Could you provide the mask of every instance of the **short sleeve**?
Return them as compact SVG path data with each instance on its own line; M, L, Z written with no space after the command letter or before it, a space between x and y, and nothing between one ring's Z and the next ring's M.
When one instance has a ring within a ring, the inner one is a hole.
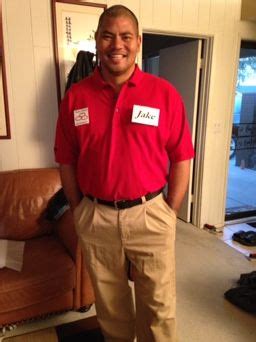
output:
M169 158L171 162L178 162L191 159L194 157L194 150L192 142L191 134L190 129L186 115L184 104L179 94L175 91L170 98L170 104L171 120L170 125L169 136L168 141L166 147Z
M79 152L79 150L74 122L72 104L70 92L67 93L61 103L60 108L56 129L55 144L54 149L56 162L63 164L76 164Z

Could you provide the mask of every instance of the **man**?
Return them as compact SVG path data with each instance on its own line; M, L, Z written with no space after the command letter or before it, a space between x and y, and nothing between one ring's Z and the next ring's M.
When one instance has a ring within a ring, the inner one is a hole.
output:
M140 48L141 40L136 17L127 7L116 5L107 9L100 17L96 35L96 47L100 64L91 76L72 86L62 101L58 122L55 148L56 160L59 164L63 186L73 212L76 228L95 292L97 317L106 341L133 341L136 333L138 342L169 342L175 340L175 256L174 252L176 216L186 190L189 178L190 160L193 156L193 148L182 102L178 93L167 81L142 72L135 63L136 56ZM127 275L128 261L133 265L136 307L135 311ZM161 190L169 182L168 195L165 199Z

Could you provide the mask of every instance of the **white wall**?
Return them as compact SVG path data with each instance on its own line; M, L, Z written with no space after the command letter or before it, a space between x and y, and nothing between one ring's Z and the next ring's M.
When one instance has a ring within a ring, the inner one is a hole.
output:
M54 128L57 112L57 103L54 66L51 27L51 22L50 1L46 0L5 0L3 3L4 16L3 20L4 30L4 40L6 55L7 70L8 92L10 110L11 130L12 140L0 141L0 167L2 170L19 168L31 168L52 165L53 161L52 147L54 134Z
M121 3L128 6L137 14L143 30L152 32L156 31L173 34L212 36L214 40L213 54L212 58L209 105L207 116L206 139L206 150L203 163L203 175L202 202L200 223L223 224L225 207L227 168L229 153L229 144L232 122L233 97L240 40L245 38L256 39L256 24L240 22L241 0L133 0L119 1L105 0L93 2L104 3L109 6L116 3ZM0 170L37 167L53 165L53 147L55 124L57 113L57 105L51 24L51 0L4 0L4 37L7 65L7 73L12 139L0 141Z

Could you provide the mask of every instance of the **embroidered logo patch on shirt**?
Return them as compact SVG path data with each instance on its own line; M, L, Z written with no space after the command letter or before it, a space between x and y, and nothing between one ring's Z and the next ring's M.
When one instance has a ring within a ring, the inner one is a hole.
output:
M74 110L74 122L75 126L86 125L84 124L89 124L89 113L88 108L84 108L80 109Z
M154 126L158 126L159 121L160 109L156 108L149 107L145 106L134 105L133 108L132 118L132 122L137 123Z

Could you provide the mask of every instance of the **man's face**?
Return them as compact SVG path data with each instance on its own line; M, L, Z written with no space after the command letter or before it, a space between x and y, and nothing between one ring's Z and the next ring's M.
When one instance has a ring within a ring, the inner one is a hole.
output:
M116 18L106 18L103 22L99 31L96 37L96 46L102 69L104 75L114 77L122 76L128 79L131 75L134 69L136 56L139 50L141 42L141 39L137 31L136 26L132 19L128 16L121 16Z

